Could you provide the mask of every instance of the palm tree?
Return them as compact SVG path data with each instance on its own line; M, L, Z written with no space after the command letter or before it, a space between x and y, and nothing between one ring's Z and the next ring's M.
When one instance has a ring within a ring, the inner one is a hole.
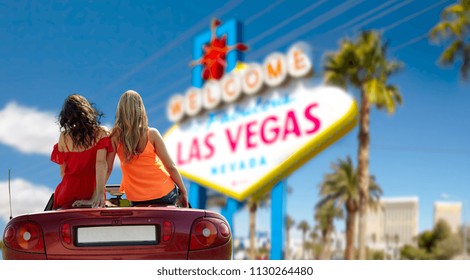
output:
M267 202L270 197L270 193L268 191L267 193L261 196L262 197L257 197L251 196L253 197L248 198L247 203L249 211L249 225L250 247L250 252L249 254L251 259L255 259L256 257L256 246L255 242L256 236L256 213L259 206L263 207Z
M320 194L323 198L318 202L317 207L333 202L335 203L337 208L344 208L346 211L346 240L345 259L354 259L354 242L356 218L358 212L361 200L359 183L358 180L358 170L354 168L351 158L348 156L346 160L338 160L338 163L332 164L333 173L326 174L324 179L320 186ZM369 179L370 185L367 196L369 206L376 205L382 192L381 188L377 184L374 177L370 175Z
M256 257L256 247L255 242L256 228L255 223L256 225L256 212L258 207L258 203L252 198L254 197L249 197L247 205L248 205L249 213L249 226L250 246L250 250L249 255L250 259L255 259Z
M319 247L322 245L319 245L318 239L319 237L317 231L317 226L310 232L309 236L311 240L312 250L313 254L312 254L314 259L318 259L320 254L321 254L321 250L319 250Z
M357 206L360 214L359 225L359 258L364 260L366 256L365 243L366 224L364 218L367 211L367 207L369 183L369 143L370 137L369 126L371 105L375 105L378 109L386 109L390 115L395 111L396 105L402 103L402 99L397 87L388 83L388 78L402 67L398 61L390 61L386 60L387 45L382 43L381 35L374 31L362 31L355 43L346 38L340 44L340 49L335 53L327 54L324 67L325 73L325 83L333 85L339 86L345 89L350 85L360 91L360 105L358 138L359 142L358 153L358 179L360 200Z
M306 238L306 234L310 229L310 227L308 223L304 220L302 220L298 225L297 229L301 230L302 234L302 258L305 259L305 254Z
M458 3L447 6L441 13L441 21L432 28L430 32L430 38L434 41L446 40L451 41L449 45L442 53L439 60L442 65L448 65L453 64L457 56L461 56L462 63L460 70L461 76L465 81L468 77L468 72L470 69L470 42L468 41L470 34L470 0L460 0Z
M290 230L295 224L295 222L290 215L286 215L285 228L286 226L286 242L285 255L285 259L290 259Z
M341 207L337 207L336 202L332 200L330 200L322 204L317 204L315 213L314 218L317 223L317 227L320 231L321 235L321 248L320 259L329 259L331 254L331 235L334 231L334 219L338 218L342 218L343 213Z

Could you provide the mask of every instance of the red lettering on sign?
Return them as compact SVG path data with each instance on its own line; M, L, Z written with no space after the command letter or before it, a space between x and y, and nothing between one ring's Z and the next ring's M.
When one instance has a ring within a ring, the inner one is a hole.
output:
M275 116L269 116L262 122L261 127L261 139L264 144L270 144L276 141L279 135L279 127L275 126L270 129L267 129L266 126L267 126L269 122L274 122L276 126L278 118ZM270 132L271 138L268 138L267 132Z
M214 135L214 133L208 133L210 134L206 135L204 142L206 147L208 148L208 154L204 155L204 159L208 159L211 158L214 154L215 149L214 148L213 144L209 141Z
M203 146L200 146L200 142L198 138L193 138L190 145L189 149L189 153L186 154L188 158L184 158L183 143L178 141L177 145L177 165L182 165L187 164L194 160L199 161L203 159L208 159L213 156L215 152L215 148L211 140L215 133L211 132L204 137L203 142Z
M284 131L282 139L285 140L289 134L293 134L292 133L298 137L301 136L300 130L297 119L293 110L289 110L287 114L284 127Z
M182 165L186 163L181 157L182 157L182 144L183 143L179 142L177 144L177 165Z
M227 128L225 131L227 136L227 138L229 142L230 147L232 152L235 152L236 149L239 141L242 128L241 124L239 127L238 125L237 135L236 133L235 139L233 138L231 134L230 129Z
M254 149L263 144L270 145L280 141L287 141L289 137L301 137L305 135L313 134L319 130L321 126L321 120L314 115L314 109L318 107L318 103L312 103L307 106L302 114L296 115L296 111L290 110L286 112L284 118L274 115L268 116L261 121L254 120L240 124L233 128L226 128L225 133L229 148L232 153L236 153L240 146L244 150ZM212 158L216 152L216 147L213 142L214 132L210 132L202 138L195 137L188 142L186 149L183 149L184 142L177 142L177 165L189 164L193 161L202 161ZM299 118L305 118L301 123ZM307 127L305 119L309 125Z
M257 124L257 121L253 121L246 124L246 147L247 149L256 148L257 145L256 142L252 142L255 140L253 136L257 135L255 130L252 130L256 128L253 126Z
M316 132L316 131L320 129L320 120L313 115L311 111L311 109L318 107L318 104L316 103L309 105L305 110L304 114L306 118L314 124L313 128L310 129L305 132L308 134L312 134Z
M259 143L266 144L272 144L280 140L285 141L290 137L300 137L303 135L313 134L320 129L320 120L314 116L312 110L318 106L316 102L306 107L302 116L312 124L312 128L301 127L299 120L294 110L289 110L285 115L284 121L276 116L270 115L260 122L254 121L238 125L234 131L228 128L225 131L231 152L236 152L239 146L242 145L246 150L258 147ZM245 143L240 143L243 139Z

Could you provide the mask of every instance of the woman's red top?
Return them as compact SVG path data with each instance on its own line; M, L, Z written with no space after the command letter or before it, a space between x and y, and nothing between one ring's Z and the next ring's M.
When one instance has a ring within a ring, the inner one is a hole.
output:
M68 208L72 208L72 204L77 200L90 200L93 194L96 186L96 159L97 151L101 149L106 149L108 153L114 151L109 137L103 137L92 147L86 150L79 152L73 152L69 151L61 152L58 149L58 144L55 144L51 155L51 161L52 161L60 165L65 164L64 176L54 192L54 203L53 208L56 209L60 208L64 209Z

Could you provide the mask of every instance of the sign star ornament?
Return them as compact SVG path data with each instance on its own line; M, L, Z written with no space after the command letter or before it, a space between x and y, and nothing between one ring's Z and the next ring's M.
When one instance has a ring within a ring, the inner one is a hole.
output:
M312 85L313 65L310 47L301 41L292 45L286 53L276 52L268 55L261 64L257 63L242 64L238 61L232 62L234 68L227 67L225 75L213 75L210 68L197 71L200 82L194 83L184 94L176 94L170 98L167 109L167 117L175 123L164 136L167 148L183 176L201 185L218 191L240 201L252 195L259 196L351 130L357 124L357 106L353 98L342 89L323 85ZM217 38L219 46L225 47L227 51L222 57L229 60L231 52L246 51L247 47L233 40L229 45L220 44L220 40L229 39L237 25L233 21L227 22L232 28L224 28L219 21L212 24L210 36L205 35L206 41L199 40L205 49L211 49L208 45ZM220 56L217 63L225 67L230 61L220 61ZM220 28L227 33L219 35L215 30Z

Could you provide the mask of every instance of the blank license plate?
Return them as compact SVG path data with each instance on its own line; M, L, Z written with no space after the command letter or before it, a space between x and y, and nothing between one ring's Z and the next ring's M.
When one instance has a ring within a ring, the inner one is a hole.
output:
M158 244L157 233L157 227L154 225L135 225L130 226L112 226L90 227L81 227L77 229L77 246L101 246L124 245L143 245Z

